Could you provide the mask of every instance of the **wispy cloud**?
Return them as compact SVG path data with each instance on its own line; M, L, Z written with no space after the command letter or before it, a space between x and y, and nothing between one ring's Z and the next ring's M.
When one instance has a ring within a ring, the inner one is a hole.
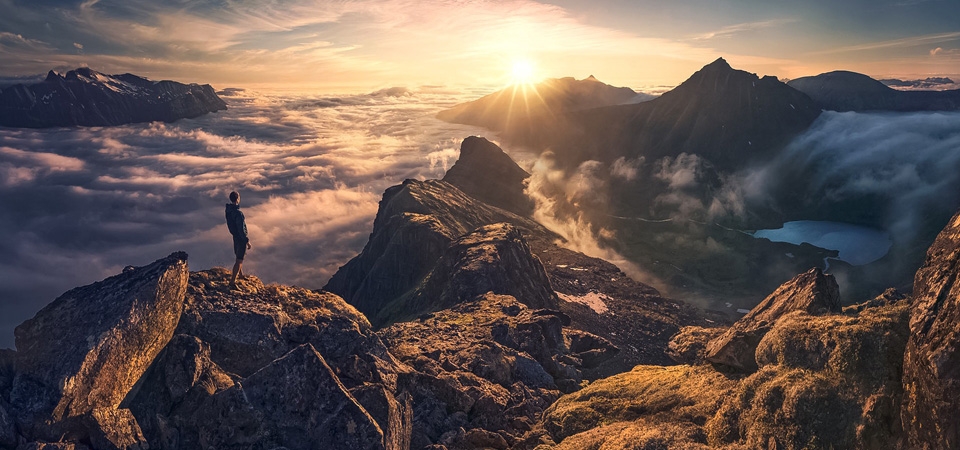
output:
M899 39L881 41L848 46L839 47L810 53L812 55L819 55L834 54L893 48L907 48L935 44L960 40L960 31L954 32L931 34L910 37Z
M697 35L692 38L694 40L708 40L720 38L727 38L739 34L778 27L791 23L797 22L797 19L773 19L769 20L750 22L736 24L723 27L717 30Z

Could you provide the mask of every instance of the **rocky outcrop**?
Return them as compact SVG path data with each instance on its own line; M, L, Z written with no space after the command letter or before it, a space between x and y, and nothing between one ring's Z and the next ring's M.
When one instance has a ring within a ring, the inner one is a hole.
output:
M738 449L772 448L788 450L844 448L894 449L901 433L899 407L903 391L901 387L902 356L908 337L909 302L901 301L886 302L881 300L851 307L842 314L812 315L799 309L781 316L759 342L755 357L760 369L747 377L717 371L711 365L637 366L632 371L597 381L575 393L561 397L545 414L543 420L523 440L523 448L554 449L611 448L643 448Z
M720 336L709 342L706 349L706 361L737 371L752 372L758 369L755 353L758 345L765 335L783 315L795 311L800 311L813 315L841 312L839 288L833 276L825 274L817 267L796 277L782 285Z
M912 310L910 317L910 339L906 347L903 378L905 393L903 408L903 423L907 448L928 449L960 449L960 424L956 421L960 414L960 344L957 325L960 320L960 284L956 281L960 270L960 214L956 214L928 250L925 263L915 275Z
M226 390L216 394L207 400L196 413L200 448L243 448L270 449L279 447L294 448L318 448L322 445L328 448L373 449L384 449L384 434L376 421L354 398L311 344L307 343L298 347Z
M402 185L391 187L384 194L369 240L361 253L338 270L324 288L341 296L368 316L376 327L447 307L458 301L491 291L514 296L531 307L557 307L571 318L571 327L605 338L621 350L617 355L598 367L583 370L589 380L628 370L638 363L666 363L670 361L664 353L667 341L684 325L707 325L698 309L684 303L663 298L656 289L633 280L612 263L564 248L561 238L530 219L483 202L447 182L406 180ZM456 166L461 174L481 174L491 167L486 158L500 160L491 166L512 168L507 172L520 170L493 143L469 137L463 148L480 147L483 151L460 159ZM513 193L524 199L522 173L497 190L502 193ZM551 289L562 295L559 302L549 293ZM604 304L599 311L585 305L591 301L597 306ZM539 265L547 275L543 278Z
M176 336L147 374L138 393L129 400L129 407L141 423L147 440L170 449L207 448L304 448L323 442L338 448L370 448L403 449L408 447L410 410L398 388L398 376L410 370L395 360L362 314L333 294L277 285L265 286L253 276L240 281L243 293L228 290L230 274L225 268L191 273L185 308Z
M473 300L461 303L449 309L426 315L419 320L394 324L379 332L393 354L416 370L415 374L405 376L403 382L411 392L414 412L412 447L418 449L437 444L453 449L486 448L509 448L540 419L540 415L561 393L578 390L582 381L581 368L594 367L615 354L617 350L604 339L578 331L563 329L569 319L557 311L528 308L513 297L488 293Z
M500 147L484 138L473 136L469 136L462 142L458 161L447 171L442 180L452 184L468 195L485 203L524 216L532 214L534 205L531 199L524 194L525 181L530 175L516 164Z
M445 309L488 292L512 296L528 307L557 309L559 300L550 283L541 263L531 252L519 230L510 224L500 223L483 226L453 242L416 289L384 307L376 318L382 322L414 318L422 313Z
M62 75L51 70L43 82L30 85L17 84L0 90L0 126L40 128L63 126L108 126L132 123L158 121L171 122L179 119L196 117L208 113L226 109L226 105L217 95L211 85L183 84L172 81L153 81L130 74L114 75L105 75L87 68L79 68Z
M10 400L17 413L20 432L29 439L58 441L64 438L71 441L90 440L100 448L135 448L144 443L136 422L121 403L171 338L180 319L187 282L187 254L180 252L146 266L65 293L15 329L17 350L16 369Z
M698 365L706 361L707 346L711 341L719 337L728 330L721 327L717 327L709 328L697 326L686 326L681 329L680 332L673 336L668 343L666 354L675 362L679 364Z
M960 90L942 91L900 91L890 88L880 81L858 73L846 71L834 71L815 76L799 78L789 81L788 85L808 95L820 104L825 109L837 111L922 111L955 110L960 109Z
M434 180L423 181L407 180L403 184L387 189L381 201L370 238L362 252L338 270L324 288L341 296L371 319L378 326L391 323L403 317L424 312L423 307L414 311L391 307L394 303L407 304L403 298L422 284L455 240L484 225L503 222L515 224L525 230L539 229L543 233L548 233L535 223L504 210L487 205L465 194L450 183ZM455 259L444 264L456 264Z

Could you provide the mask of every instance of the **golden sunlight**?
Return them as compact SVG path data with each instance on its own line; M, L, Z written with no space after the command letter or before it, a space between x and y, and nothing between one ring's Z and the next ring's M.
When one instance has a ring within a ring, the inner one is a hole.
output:
M511 84L532 84L535 80L533 63L528 60L516 60L513 64L511 73L512 75L511 80Z

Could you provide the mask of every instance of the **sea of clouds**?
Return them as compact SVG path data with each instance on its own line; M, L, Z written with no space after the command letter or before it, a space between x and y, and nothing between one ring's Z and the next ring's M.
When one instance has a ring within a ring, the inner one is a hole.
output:
M13 328L63 292L119 273L125 265L144 265L180 249L188 252L191 271L233 264L231 238L225 225L224 208L230 190L240 191L252 245L244 265L245 272L273 282L320 288L340 266L358 253L368 238L383 190L408 178L440 178L458 157L460 141L468 135L495 136L479 128L445 123L433 118L437 111L479 95L423 86L415 89L393 88L366 94L335 97L235 90L225 92L229 110L189 120L102 128L26 129L0 128L0 295L4 313L0 319L0 347L13 347Z
M438 111L487 93L480 91L463 92L435 87L385 89L367 94L336 96L229 90L223 94L229 110L171 124L155 123L102 128L26 129L0 128L0 298L4 313L0 318L0 347L13 347L13 328L65 291L119 273L125 265L144 265L178 250L188 251L191 271L233 264L231 239L224 222L224 205L231 190L240 190L253 248L245 261L245 271L267 281L320 289L337 269L361 250L369 235L383 190L408 178L440 178L457 159L461 140L472 134L498 141L494 133L475 127L445 123L434 118ZM669 182L661 201L683 204L707 214L741 214L750 205L768 201L767 194L783 183L783 170L811 174L795 187L812 197L884 196L893 210L884 226L895 237L909 232L925 214L960 207L960 113L824 113L807 131L796 138L775 162L728 176L711 202L686 194L698 185L701 163L693 154L657 161L619 159L608 166L589 160L571 174L555 168L549 151L539 157L520 148L503 148L533 175L527 191L538 203L536 218L568 239L569 247L615 262L634 277L648 281L642 270L599 243L616 237L576 211L606 203L601 194L609 180L632 180L646 173Z

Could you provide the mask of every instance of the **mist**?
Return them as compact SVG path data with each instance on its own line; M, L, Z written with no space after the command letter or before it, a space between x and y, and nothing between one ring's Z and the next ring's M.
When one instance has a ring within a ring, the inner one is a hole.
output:
M0 320L0 347L13 347L13 328L63 292L119 273L125 265L144 265L178 250L188 251L191 270L233 266L232 242L223 218L229 191L239 190L253 248L244 263L245 272L273 282L319 288L343 264L359 252L368 238L383 190L408 178L440 178L457 159L461 140L468 135L494 136L474 127L444 123L434 118L436 112L466 99L460 93L428 87L386 89L369 94L342 96L307 96L233 89L223 92L230 109L196 119L105 128L33 129L0 128L0 293L5 313Z

